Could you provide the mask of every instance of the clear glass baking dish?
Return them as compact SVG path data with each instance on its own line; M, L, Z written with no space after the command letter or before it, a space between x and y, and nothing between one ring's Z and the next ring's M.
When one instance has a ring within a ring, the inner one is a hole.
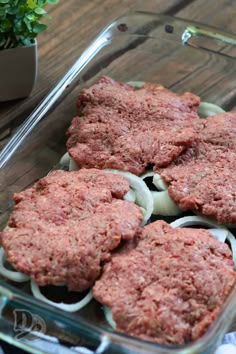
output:
M5 226L12 207L12 194L27 187L56 167L61 157L66 151L66 131L72 119L76 114L76 99L82 87L90 86L102 75L107 75L119 81L146 81L160 83L178 93L189 91L201 96L202 100L217 104L226 110L231 110L236 104L236 81L235 58L236 36L204 25L157 14L141 12L133 12L119 18L107 26L86 49L61 80L22 125L0 154L0 218L1 230ZM19 285L0 278L0 303L1 307L0 338L34 353L75 353L75 346L86 347L93 353L134 353L181 354L200 353L209 354L214 352L235 316L236 300L236 288L233 289L219 316L206 333L196 342L183 346L166 346L148 343L114 331L106 324L101 307L95 301L77 313L70 314L34 299L31 295L27 285ZM77 349L81 354L83 349Z

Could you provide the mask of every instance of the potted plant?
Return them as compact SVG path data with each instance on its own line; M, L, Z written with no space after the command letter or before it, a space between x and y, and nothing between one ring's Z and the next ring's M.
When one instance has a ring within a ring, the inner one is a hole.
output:
M59 0L0 0L0 101L5 101L25 97L29 95L33 87L37 73L37 35L46 29L47 25L41 22L42 17L50 18L45 9L46 4L55 4Z

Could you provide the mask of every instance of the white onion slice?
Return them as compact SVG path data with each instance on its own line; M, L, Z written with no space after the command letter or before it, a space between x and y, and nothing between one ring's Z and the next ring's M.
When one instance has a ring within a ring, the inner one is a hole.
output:
M132 86L137 89L139 89L146 83L143 81L130 81L126 83Z
M201 102L198 108L198 113L201 118L206 118L210 116L213 116L217 114L225 112L222 108L217 105L211 103L205 102Z
M77 164L76 163L73 158L70 157L69 166L69 171L75 171L79 170L79 168Z
M59 162L59 163L62 168L65 167L69 167L70 160L71 158L68 152L64 154L61 158Z
M159 174L155 173L153 177L153 183L156 187L158 190L163 191L167 190L168 189L168 185L164 180Z
M168 194L168 191L164 190L166 191L151 191L151 192L153 199L153 214L156 215L169 216L173 216L178 215L182 213L182 211Z
M146 210L143 221L141 225L145 225L151 216L153 211L153 202L152 195L150 191L143 180L139 177L129 172L120 171L120 170L107 169L102 171L104 171L104 172L123 175L136 195L136 203L140 206Z
M150 169L151 170L146 170L142 175L141 173L140 178L144 180L144 179L149 177L153 177L155 173L154 171Z
M210 220L207 218L199 216L188 216L184 217L177 219L173 222L170 225L175 228L176 227L184 227L197 225L202 226L211 227L219 229L219 228L226 229L223 225L220 225L215 222Z
M113 321L112 313L111 309L107 306L104 305L103 308L104 314L106 319L110 326L114 329L116 328L116 324L114 320Z
M214 238L222 242L225 242L227 238L228 234L229 231L227 229L219 228L214 228L206 230L208 231L212 234Z
M73 304L68 304L61 302L62 303L57 303L52 301L47 298L42 294L38 285L32 280L31 281L31 290L35 298L36 298L49 304L68 312L75 312L81 309L85 306L92 300L93 296L91 289L86 296L81 300Z
M135 193L132 189L131 187L130 190L124 195L123 199L129 201L133 203L135 203L136 198L136 194Z
M143 214L144 217L146 213L146 209L142 207L140 207L141 210Z
M146 172L140 175L140 178L144 180L144 179L149 177L153 177L152 184L158 189L156 190L164 191L162 190L167 190L168 186L167 184L161 176L157 173L151 170L147 170Z
M147 171L139 177L143 179L144 180L149 177L153 177L152 183L154 184L158 191L151 191L152 196L153 200L153 214L155 215L170 216L175 216L181 214L182 212L181 210L169 195L167 190L168 186L161 176L153 171Z
M31 278L25 274L21 272L8 270L4 265L4 263L7 259L6 254L3 248L0 248L0 274L9 279L10 280L17 282L24 282L29 280Z

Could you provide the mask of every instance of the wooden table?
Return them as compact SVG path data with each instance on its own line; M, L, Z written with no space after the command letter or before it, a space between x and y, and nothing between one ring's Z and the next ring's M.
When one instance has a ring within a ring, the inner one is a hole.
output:
M0 149L5 145L16 129L55 84L70 67L90 42L103 27L113 19L131 9L158 12L177 16L181 18L199 21L210 25L217 26L227 31L236 32L236 1L232 0L153 0L144 1L124 0L95 0L91 1L85 0L79 0L62 1L58 4L50 7L49 10L52 19L49 24L49 29L38 37L39 51L39 68L37 81L31 95L26 99L4 103L0 103ZM230 330L236 330L236 324L235 322Z

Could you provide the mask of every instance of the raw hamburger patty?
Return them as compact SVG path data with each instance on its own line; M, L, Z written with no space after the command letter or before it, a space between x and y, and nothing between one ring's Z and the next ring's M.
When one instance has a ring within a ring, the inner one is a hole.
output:
M148 165L161 166L167 165L192 143L194 137L193 130L193 123L198 118L197 109L200 101L199 97L189 93L179 96L160 85L146 84L141 89L137 90L126 84L117 82L107 77L102 77L98 83L91 87L81 91L78 102L82 115L74 118L68 132L69 138L67 142L68 151L79 167L89 168L93 167L101 169L112 168L127 171L140 175Z
M169 194L180 207L183 210L193 209L204 215L216 218L219 223L236 224L236 140L236 112L224 113L200 121L196 126L196 130L198 134L198 138L194 144L184 152L171 164L167 167L161 170L161 176L171 185L168 189Z
M195 340L203 334L218 314L236 279L236 274L233 269L233 264L231 252L227 245L215 240L208 231L201 229L174 229L163 221L157 221L146 226L139 233L139 238L131 241L122 248L120 252L115 252L111 260L106 266L100 279L96 281L93 291L95 298L112 309L112 314L118 330L143 339L165 344L182 344Z
M53 284L66 284L70 290L81 291L91 286L100 274L101 268L101 263L110 258L110 251L117 247L122 239L128 240L132 238L139 227L143 217L139 207L132 203L118 199L123 197L130 187L123 176L104 173L95 169L88 170L83 169L75 172L55 171L40 180L31 188L15 195L14 199L16 204L9 221L10 228L1 233L1 240L9 261L16 269L28 275L40 285Z

